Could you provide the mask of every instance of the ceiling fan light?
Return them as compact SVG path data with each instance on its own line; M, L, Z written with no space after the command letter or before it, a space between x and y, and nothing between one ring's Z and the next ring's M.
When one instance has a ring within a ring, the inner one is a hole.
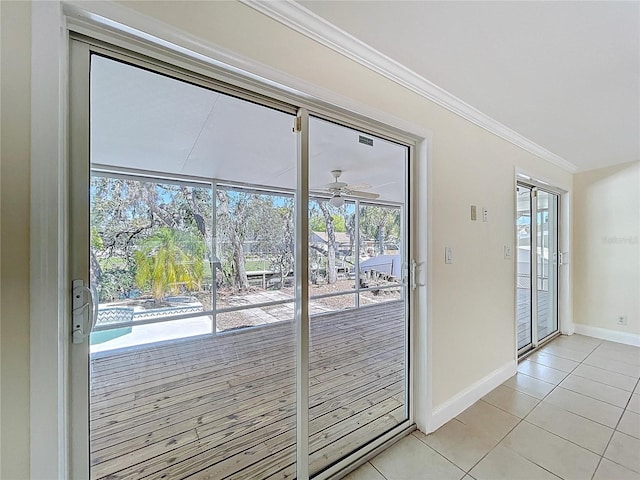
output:
M338 193L333 196L329 201L329 203L333 206L337 208L343 206L345 201L343 197Z

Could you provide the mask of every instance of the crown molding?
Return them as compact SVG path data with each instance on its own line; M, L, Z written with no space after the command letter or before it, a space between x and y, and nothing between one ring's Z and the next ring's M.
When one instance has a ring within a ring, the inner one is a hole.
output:
M488 131L537 156L573 174L579 169L570 162L525 137L424 78L415 72L344 31L292 0L265 1L261 0L238 0L246 5L358 63L454 113Z

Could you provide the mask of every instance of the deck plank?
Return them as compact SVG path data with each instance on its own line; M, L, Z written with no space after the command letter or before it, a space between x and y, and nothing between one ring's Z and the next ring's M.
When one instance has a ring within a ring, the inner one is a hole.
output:
M92 358L91 406L91 479L194 478L289 478L295 475L296 397L293 324L287 321L248 330L99 354ZM405 374L405 323L403 302L396 301L344 312L333 312L312 317L310 341L310 443L314 465L326 465L404 420Z
M518 347L521 348L529 344L531 337L531 325L530 310L531 300L529 296L529 289L518 288L517 293L517 335ZM554 332L550 332L547 324L549 311L549 292L543 291L538 291L538 335L540 339Z

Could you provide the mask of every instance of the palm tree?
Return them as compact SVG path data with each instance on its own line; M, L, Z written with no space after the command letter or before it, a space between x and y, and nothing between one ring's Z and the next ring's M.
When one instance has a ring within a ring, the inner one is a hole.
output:
M189 290L199 289L204 273L204 260L205 246L202 239L188 232L180 231L165 227L159 229L155 234L144 241L139 249L134 254L136 269L135 282L140 289L151 288L153 297L157 304L167 293L178 294L181 286Z

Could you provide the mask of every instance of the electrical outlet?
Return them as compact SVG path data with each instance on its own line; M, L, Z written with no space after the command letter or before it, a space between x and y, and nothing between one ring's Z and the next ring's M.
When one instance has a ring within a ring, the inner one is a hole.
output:
M628 324L627 321L627 316L625 315L621 315L617 317L617 324L620 325L626 326Z
M489 220L489 214L488 209L483 207L482 210L483 222L488 222Z

